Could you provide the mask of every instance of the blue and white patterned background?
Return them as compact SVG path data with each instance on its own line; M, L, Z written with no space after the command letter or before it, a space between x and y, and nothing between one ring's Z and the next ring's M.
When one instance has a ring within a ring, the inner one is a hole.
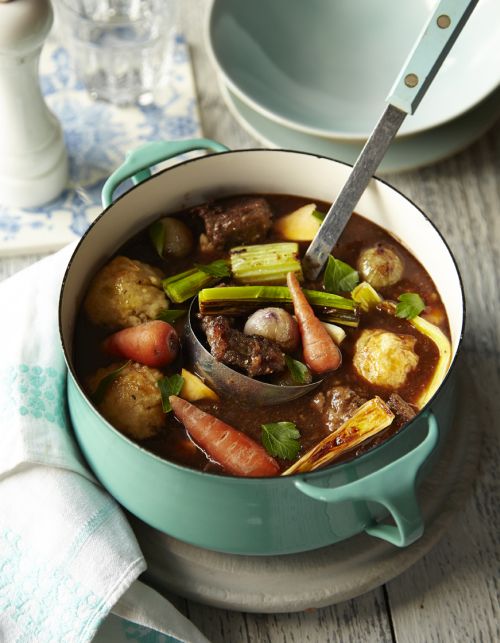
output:
M68 187L57 200L39 208L21 210L0 205L0 256L42 252L55 250L80 237L100 211L100 192L105 179L123 162L126 152L150 140L193 138L201 136L199 117L187 43L182 34L175 34L173 38L171 70L168 81L155 95L155 103L149 106L117 107L105 102L92 100L74 73L68 52L62 45L52 41L47 42L42 53L40 65L40 82L47 104L61 122L69 157L70 181Z

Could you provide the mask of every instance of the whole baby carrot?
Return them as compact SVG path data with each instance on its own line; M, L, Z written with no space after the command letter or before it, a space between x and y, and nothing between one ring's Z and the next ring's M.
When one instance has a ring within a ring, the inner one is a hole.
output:
M167 322L157 320L143 323L137 326L126 328L113 334L105 339L101 346L102 350L110 356L131 359L147 366L161 368L172 362L177 356L179 349L179 338L174 328Z
M298 322L302 343L304 361L313 373L320 375L337 369L341 365L342 359L340 350L318 318L316 317L299 284L295 274L290 272L287 276L287 284L290 291L294 307L295 316Z
M260 445L245 434L199 408L177 396L170 396L169 400L176 417L180 420L191 437L211 459L218 463L228 472L236 476L249 477L267 477L279 475L279 465Z

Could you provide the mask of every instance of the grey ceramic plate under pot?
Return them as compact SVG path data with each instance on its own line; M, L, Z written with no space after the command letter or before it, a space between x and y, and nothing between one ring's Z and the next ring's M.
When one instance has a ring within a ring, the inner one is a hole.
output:
M456 119L426 132L394 140L387 152L378 170L379 174L384 173L404 171L428 165L448 157L464 149L487 131L500 116L500 88L498 88L477 106ZM254 110L239 98L221 81L220 89L227 106L240 125L251 135L267 147L304 151L326 156L351 164L355 163L364 143L352 143L317 136L289 128L267 118Z

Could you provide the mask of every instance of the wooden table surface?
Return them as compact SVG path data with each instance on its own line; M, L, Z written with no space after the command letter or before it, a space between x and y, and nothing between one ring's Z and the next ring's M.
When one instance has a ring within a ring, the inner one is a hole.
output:
M478 474L469 498L444 538L432 551L406 572L380 588L341 604L306 613L270 615L247 614L216 609L174 597L173 601L213 643L267 642L278 643L377 642L419 643L480 641L486 643L500 641L499 579L500 575L500 514L497 479L500 462L500 310L498 289L500 282L500 121L489 132L469 148L447 160L422 169L385 177L427 213L445 236L459 264L467 297L467 323L462 364L479 390L476 417L483 430L483 445ZM180 12L180 21L190 44L204 134L235 149L261 146L241 129L228 112L219 93L215 74L207 58L202 35L204 1L182 0ZM4 278L40 258L39 256L0 259L0 279Z

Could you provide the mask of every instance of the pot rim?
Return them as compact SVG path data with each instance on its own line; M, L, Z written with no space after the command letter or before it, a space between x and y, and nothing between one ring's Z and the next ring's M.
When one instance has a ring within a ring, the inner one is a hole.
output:
M419 419L425 414L442 391L456 365L463 343L466 319L466 303L462 277L456 259L447 242L437 226L415 202L386 180L374 175L374 179L393 190L407 201L416 209L426 222L432 226L450 255L458 277L461 297L462 321L456 350L445 376L438 389L424 407L418 411L414 418L401 429L387 439L362 454L311 472L300 472L285 476L261 477L244 477L225 474L223 475L200 471L165 459L144 448L126 436L113 426L100 414L83 389L72 365L64 342L62 326L62 304L66 283L74 258L90 232L100 220L116 203L126 197L135 185L119 196L96 217L79 240L70 258L61 283L58 307L58 323L59 337L65 362L76 386L93 413L111 430L121 439L126 441L136 449L159 462L164 466L170 466L185 472L222 481L228 479L239 484L260 484L264 481L290 480L295 480L299 477L311 480L318 479L333 470L340 471L355 460L357 464L362 463L407 431ZM138 184L142 186L152 179L178 167L214 156L257 152L262 153L289 153L322 159L352 168L351 164L319 154L296 150L261 148L247 148L236 150L229 150L185 160L156 172Z

